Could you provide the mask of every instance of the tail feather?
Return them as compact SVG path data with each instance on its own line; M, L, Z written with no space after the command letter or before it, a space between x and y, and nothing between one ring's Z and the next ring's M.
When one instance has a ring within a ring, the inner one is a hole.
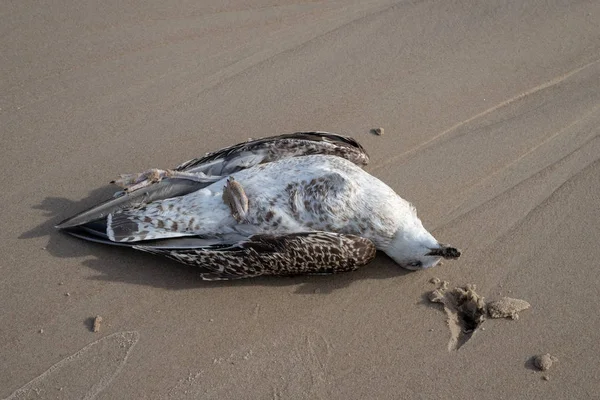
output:
M191 236L172 238L148 240L137 242L116 242L111 240L106 233L106 224L102 223L92 223L82 226L64 229L64 232L81 239L93 242L123 247L129 247L144 246L144 248L153 249L157 252L169 250L192 249L203 248L213 246L221 246L225 243L236 243L244 240L248 237L244 235L232 233L215 237L209 237ZM230 247L230 244L225 245Z
M183 232L177 230L177 224L157 216L152 217L133 212L119 212L114 214L110 214L107 219L107 224L106 233L109 239L116 242L136 242L148 240L162 239L189 236L194 234Z
M116 198L110 199L63 221L55 226L59 229L64 229L83 225L89 222L100 220L106 218L112 213L122 210L136 207L142 204L147 204L157 200L182 196L201 189L214 181L204 182L197 182L189 180L179 179L167 179L154 184L146 189L124 194Z
M79 227L67 228L63 231L75 237L88 241L96 243L105 244L116 246L125 247L129 247L133 246L127 243L123 243L115 242L111 241L105 233L86 228L85 226L77 226Z

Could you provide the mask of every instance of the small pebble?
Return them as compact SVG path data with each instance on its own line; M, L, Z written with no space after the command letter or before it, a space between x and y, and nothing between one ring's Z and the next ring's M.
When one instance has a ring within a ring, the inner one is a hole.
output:
M209 318L209 322L214 322L214 319L211 318L210 320Z
M382 128L375 128L371 130L372 133L376 135L380 136L384 135L384 129Z
M44 332L43 328L42 330L41 328L39 331L40 334L43 334Z
M544 381L549 381L550 379L550 377L546 375L544 375L543 378Z
M433 284L437 284L436 285L440 283L440 279L436 277L434 277L430 279L429 282Z
M70 293L68 292L64 294L66 295L65 296L69 297L70 295Z

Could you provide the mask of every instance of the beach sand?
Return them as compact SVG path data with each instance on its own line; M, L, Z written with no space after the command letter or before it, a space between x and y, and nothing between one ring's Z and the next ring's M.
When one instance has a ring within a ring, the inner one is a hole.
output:
M2 212L0 251L2 326L0 330L0 398L173 399L581 399L597 397L600 383L600 290L600 1L475 2L454 0L414 2L372 1L178 1L36 2L25 0L0 5L0 97ZM326 130L354 136L372 155L367 169L416 206L425 226L440 240L463 249L463 257L431 270L405 272L383 254L367 267L345 275L261 279L220 283L201 282L193 270L159 257L85 242L55 231L54 224L110 196L114 190L107 184L119 174L173 166L190 158L248 139L303 130ZM458 286L474 283L485 301L513 297L532 304L517 320L488 320L458 351L448 351L449 332L444 311L426 299L434 276ZM531 365L531 357L548 352L560 360L544 375ZM100 330L93 333L92 320L102 315ZM382 137L369 132L377 126L386 129Z

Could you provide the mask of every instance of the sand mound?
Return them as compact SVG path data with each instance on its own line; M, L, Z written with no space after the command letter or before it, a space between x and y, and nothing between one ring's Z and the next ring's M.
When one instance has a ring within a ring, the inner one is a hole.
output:
M558 358L549 354L550 353L546 353L546 354L534 356L532 361L533 361L534 366L541 371L546 371L550 369L554 363L558 361Z

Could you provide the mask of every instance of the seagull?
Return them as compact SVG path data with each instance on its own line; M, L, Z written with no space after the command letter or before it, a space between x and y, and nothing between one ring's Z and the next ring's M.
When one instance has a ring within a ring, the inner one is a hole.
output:
M461 254L458 249L438 242L423 226L413 205L402 198L383 182L362 169L370 160L362 145L352 138L328 132L298 132L247 141L184 163L171 170L152 169L138 174L124 174L113 182L123 189L111 199L62 222L56 226L74 236L92 241L129 247L154 254L158 254L199 269L201 278L208 280L226 280L271 275L326 274L354 270L369 263L380 249L402 267L412 270L434 267L443 259L457 259Z

